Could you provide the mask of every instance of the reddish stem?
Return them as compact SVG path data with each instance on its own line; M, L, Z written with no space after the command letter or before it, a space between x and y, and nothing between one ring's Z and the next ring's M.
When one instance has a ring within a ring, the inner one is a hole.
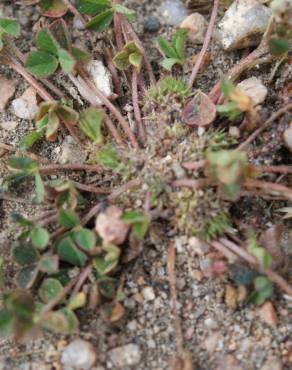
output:
M104 94L96 87L83 70L80 70L79 73L85 82L96 95L110 111L118 120L123 128L129 139L132 145L135 149L138 149L139 147L138 143L128 123L124 118L117 108L112 104L108 98L106 98Z
M111 73L115 91L120 98L123 95L121 86L121 82L118 75L117 70L115 66L112 61L112 58L108 49L105 50L106 56L106 63L108 68Z
M121 14L115 12L114 17L114 27L116 42L117 50L120 51L122 50L123 46L122 34L121 19Z
M20 155L24 155L29 157L33 159L42 163L50 163L50 161L34 153L28 152L30 151L19 150L19 149L7 144L1 143L0 144L0 149L11 152L14 152Z
M110 117L107 115L105 118L105 123L108 129L109 130L116 141L117 143L118 144L124 147L125 147L125 145L121 136L117 129L113 123Z
M7 64L23 77L38 93L43 100L47 101L54 100L54 99L31 75L27 72L25 68L15 61L10 60L6 62L8 63Z
M273 113L267 121L263 124L255 131L242 143L238 146L239 151L240 150L244 149L261 133L271 126L272 123L279 117L289 111L292 110L292 102L291 102L277 111L278 112Z
M188 170L198 170L202 168L206 165L207 161L205 160L198 160L200 161L190 162L186 162L182 163L182 167Z
M209 184L210 186L210 182L206 179L192 179L186 178L184 179L176 180L172 182L172 186L175 187L189 187L197 189L203 188L205 186Z
M141 111L140 112L138 93L138 73L135 67L133 67L132 78L132 99L135 117L136 122L138 130L138 136L142 144L145 142L145 132L142 120Z
M83 16L70 1L71 0L63 0L63 1L67 6L71 13L73 14L81 20L84 26L85 26L87 22L86 23L86 19Z
M292 189L289 188L283 185L259 180L251 179L247 179L243 184L244 187L251 188L258 188L270 194L277 193L277 194L281 194L287 198L287 199L292 200Z
M49 165L43 166L39 168L39 172L43 174L49 174L60 171L69 170L95 172L101 172L102 168L101 167L96 165L78 164L51 164L53 165Z
M214 2L210 20L207 31L205 36L203 45L195 65L192 71L192 73L188 84L190 88L191 87L193 86L196 78L203 63L204 59L206 53L214 31L216 19L217 17L219 4L219 0L214 0Z
M109 194L109 189L101 188L96 187L92 185L88 185L84 184L74 181L71 180L72 184L79 190L88 192L98 194Z
M267 275L270 280L274 282L283 290L290 296L292 297L292 288L290 284L284 279L270 268L264 269L260 268L258 260L255 257L251 255L245 250L241 247L237 245L229 240L225 238L220 238L220 242L231 250L236 254L251 264L259 268L263 273Z
M260 170L262 172L275 173L279 173L288 174L286 173L292 174L292 166L278 165L280 166L265 166L255 167L256 170Z

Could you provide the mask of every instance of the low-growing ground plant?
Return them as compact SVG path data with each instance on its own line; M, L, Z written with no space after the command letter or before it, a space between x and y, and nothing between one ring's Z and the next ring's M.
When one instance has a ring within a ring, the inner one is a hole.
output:
M36 118L36 128L21 140L20 147L21 155L12 156L6 164L12 173L1 182L2 192L12 192L19 184L34 181L34 202L51 206L50 214L36 222L18 214L13 216L18 231L12 255L19 268L14 289L2 294L0 318L0 332L21 338L36 327L67 333L78 331L79 320L75 310L86 306L99 312L111 323L119 321L125 313L123 283L119 278L122 266L138 256L141 252L149 230L156 224L179 235L194 236L210 244L228 257L230 251L248 262L256 272L247 285L251 286L250 300L259 305L274 294L274 282L291 295L291 286L272 270L272 257L258 241L256 233L242 234L233 219L231 207L240 197L245 195L268 196L273 200L292 200L292 190L286 186L260 179L264 173L275 172L291 173L290 167L272 166L261 167L250 164L247 153L229 133L227 128L216 128L217 111L231 120L243 118L254 124L259 119L250 99L232 83L245 69L261 62L264 54L266 63L270 46L274 55L275 43L271 37L285 21L277 20L277 29L272 22L260 46L244 61L232 69L223 82L219 81L208 95L192 88L214 27L217 10L215 1L210 24L202 50L189 81L182 77L163 76L163 70L157 82L146 51L130 23L135 19L135 12L116 1L104 0L80 0L74 5L69 1L57 0L45 1L39 0L42 15L59 18L37 32L36 49L25 58L12 41L21 33L17 21L0 18L0 61L22 75L37 91L42 100ZM114 102L100 91L89 77L86 67L92 56L72 44L68 27L62 17L68 10L83 21L85 27L93 32L104 32L114 49L105 51L107 63L117 87L133 107L131 124L122 112L122 95ZM43 163L30 157L34 144L43 140L56 141L63 131L70 134L88 155L88 163L62 165ZM185 49L187 30L180 29L174 32L171 43L160 37L157 41L164 58L160 64L170 72L175 64L183 66L187 61ZM75 86L89 92L89 107L80 112L77 102L69 102L64 93L48 79L57 72L66 75ZM49 176L64 170L94 172L98 174L102 187L79 183L59 175L53 182ZM93 207L85 193L97 194L98 200ZM291 104L281 109L279 115L291 110ZM278 53L282 57L288 50Z

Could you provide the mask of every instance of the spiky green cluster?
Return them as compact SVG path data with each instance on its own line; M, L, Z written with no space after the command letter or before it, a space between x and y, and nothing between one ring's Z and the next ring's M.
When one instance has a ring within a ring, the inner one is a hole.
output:
M151 100L156 103L159 104L163 103L167 101L172 97L181 102L183 101L191 95L190 89L185 82L180 79L178 79L171 77L165 77L159 81L156 85L150 88L146 97L146 98Z

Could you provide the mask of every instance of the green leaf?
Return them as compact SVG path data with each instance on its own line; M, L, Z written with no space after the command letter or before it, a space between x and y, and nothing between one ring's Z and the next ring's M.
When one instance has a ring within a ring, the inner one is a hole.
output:
M21 170L26 172L33 173L38 170L38 163L34 160L30 159L32 158L24 157L13 156L9 158L7 163L10 168L17 170Z
M67 308L63 308L59 311L63 314L67 321L68 325L68 332L70 333L74 333L78 331L79 326L79 322L75 314L71 309Z
M99 257L94 258L93 264L99 275L103 276L111 272L115 269L117 265L119 260L117 259L108 259L107 261L105 257L97 256Z
M100 279L99 277L98 286L100 291L103 296L108 299L112 299L115 297L116 293L116 280L110 277L101 277Z
M49 312L42 316L42 320L40 322L41 326L48 330L52 331L56 333L67 334L71 334L78 331L79 323L77 318L73 311L67 308L62 309L57 311L53 311Z
M130 64L132 64L138 71L139 72L141 71L143 56L143 55L137 52L135 53L130 54L129 59Z
M165 59L160 63L163 68L169 71L171 71L172 67L176 64L180 64L180 60L176 58L167 58Z
M93 107L90 107L81 113L79 123L80 128L84 134L88 137L96 144L100 144L103 142L103 138L102 133L101 131L103 122L105 117L105 114L103 110L99 110Z
M228 98L229 97L231 93L235 88L232 82L228 79L224 79L221 84L221 90L226 98Z
M22 265L28 265L32 264L38 260L39 258L39 253L32 247L28 245L17 245L13 250L13 256L16 262Z
M59 215L59 223L63 226L68 229L74 228L76 226L80 224L80 220L78 214L72 210L69 210L61 209Z
M126 17L130 22L135 21L136 17L136 13L135 11L124 6L120 4L115 4L114 8L116 12L120 13L126 16Z
M10 312L6 309L0 309L0 336L2 337L11 336L13 333L13 324L14 322L12 313Z
M33 245L37 248L41 250L45 249L49 241L50 237L49 233L48 232L45 228L40 227L36 227L31 230L30 235Z
M174 59L177 59L178 57L177 53L174 47L166 40L162 37L158 37L158 39L157 39L159 47L161 51L166 57Z
M35 307L34 301L30 293L24 290L19 289L7 294L4 298L4 305L15 317L19 319L27 322L31 322L33 318Z
M129 56L127 52L123 50L118 53L117 53L113 59L113 62L117 69L118 68L120 70L127 70L130 66Z
M86 28L91 29L98 32L102 32L103 31L112 23L113 19L114 13L112 9L110 9L104 11L93 18L86 24Z
M143 212L137 211L127 211L129 212L125 212L121 218L124 222L128 224L133 225L133 231L139 240L143 240L148 230L150 224L150 220L148 216L146 216Z
M73 233L73 239L77 245L81 248L86 251L89 251L95 248L96 244L96 234L92 231L88 229L84 228L80 228L82 229L76 230Z
M42 203L44 200L45 193L45 189L43 181L39 173L35 173L35 196L33 200L36 203Z
M120 159L118 153L114 147L110 144L107 144L99 151L97 155L97 159L100 164L106 168L112 169L112 170L116 169L119 165L120 163Z
M58 244L57 251L58 249L58 254L61 260L65 261L75 266L80 266L80 267L84 266L87 260L87 256L82 252L80 251L69 237L65 238L63 238Z
M43 124L46 124L46 139L50 141L52 141L56 140L57 136L57 132L59 127L60 122L59 118L55 112L51 112L44 117L47 118L47 120L43 121L42 120Z
M270 40L270 50L272 55L276 56L280 56L287 53L289 50L289 42L287 39L283 39L272 37Z
M48 77L54 73L57 70L58 66L58 60L52 55L46 52L40 51L35 51L30 53L28 57L25 65L28 70L35 76L39 78L44 78Z
M15 37L20 35L20 27L19 23L15 20L4 18L0 18L0 34L1 32L1 31L12 36L16 36Z
M58 272L59 268L59 257L56 255L44 255L39 262L39 267L40 271L41 271L48 274L54 274Z
M66 50L64 49L59 49L58 54L59 61L62 69L63 69L63 71L67 73L71 73L74 69L76 62L72 55Z
M185 55L185 45L188 32L188 30L184 28L181 28L174 34L173 39L173 45L175 48L177 56L181 59L184 59Z
M47 303L53 299L62 292L63 288L62 284L56 279L52 278L46 278L42 283L38 291L38 294L41 300L45 303Z
M66 13L68 9L67 5L62 1L64 0L40 0L40 6L42 14L43 15L49 17L55 18L56 17L61 17Z
M61 104L56 107L55 112L59 117L62 120L67 124L72 125L76 124L79 118L79 114L74 109L67 106L63 104L61 106Z
M109 8L111 8L111 0L78 0L77 6L79 11L84 14L93 15L104 11Z
M31 288L35 282L38 275L38 269L36 264L32 265L29 265L22 268L19 272L17 276L17 282L20 288L25 289Z
M257 258L257 259L261 266L265 269L270 267L273 261L272 257L265 248L264 248L259 245L258 244L255 233L251 232L249 236L248 252Z
M28 219L27 219L21 215L17 213L12 213L11 217L13 221L18 223L23 227L30 228L34 226L34 223Z
M83 292L79 292L71 298L67 306L67 308L73 311L80 308L84 307L86 304L86 294Z
M27 150L33 146L36 142L42 138L43 134L42 132L38 131L32 131L32 132L22 138L20 142L20 149L23 150Z
M39 49L43 51L47 52L56 56L58 55L58 50L60 47L49 30L48 28L43 28L37 33L37 37L36 42Z
M260 305L266 301L267 299L271 298L274 292L274 285L267 277L263 276L258 276L260 277L255 278L254 282L255 290L251 295L249 299L249 300L258 305Z
M76 61L76 62L81 63L85 63L91 60L92 58L90 54L81 49L76 47L72 47L72 48L71 52L73 56Z
M49 30L59 46L64 49L70 51L71 49L72 44L70 35L66 22L62 18L56 20L48 26Z

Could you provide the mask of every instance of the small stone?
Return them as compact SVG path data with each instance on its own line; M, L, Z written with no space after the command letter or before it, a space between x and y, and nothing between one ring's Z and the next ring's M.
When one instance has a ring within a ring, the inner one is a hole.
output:
M68 369L88 370L92 368L96 361L97 357L96 353L91 343L88 342L81 339L76 339L67 346L65 347L61 356L61 362L64 366L65 370Z
M179 179L185 178L186 176L186 171L184 169L178 162L174 161L172 165L172 169L174 173L176 178Z
M189 246L190 246L192 251L196 254L200 256L206 255L210 250L210 249L209 245L198 238L196 237L191 237L188 242Z
M15 92L16 87L16 83L14 80L8 79L2 76L0 76L0 112L3 112L8 102L13 96Z
M136 303L134 299L130 298L126 298L124 301L124 306L129 309L134 309L136 307Z
M187 15L187 11L184 5L181 0L164 0L162 4L159 9L159 11L164 19L166 24L172 26L177 26L185 19Z
M221 337L220 333L215 333L207 337L203 343L203 345L207 351L207 352L212 353L215 351L218 343L221 338Z
M204 41L205 36L208 25L208 23L204 17L199 13L192 13L184 19L182 23L180 25L181 28L185 28L188 29L188 39L192 42L196 44L202 44Z
M248 293L247 289L244 285L240 285L237 290L237 301L239 302L243 302L246 298Z
M186 284L186 280L183 278L177 278L176 281L176 285L178 290L182 291L185 288Z
M126 239L130 226L126 224L121 220L122 212L117 206L111 206L106 209L106 211L101 213L97 216L96 223L96 230L105 243L117 245L121 245Z
M292 123L291 121L290 125L285 131L283 135L284 141L286 146L290 151L291 153L292 151Z
M271 9L263 5L258 0L235 0L228 9L219 23L217 37L224 50L228 50L239 49L258 44L261 40L261 36L264 32L267 26L272 13Z
M141 352L139 347L135 344L130 343L126 345L112 349L108 353L109 358L113 365L120 369L124 369L122 368L128 369L129 366L133 366L139 364L139 363L141 359Z
M229 135L234 138L238 139L240 136L240 129L238 127L234 126L230 126L229 129Z
M148 16L144 21L143 25L145 33L146 32L148 32L152 33L159 31L161 24L160 25L160 20L155 16Z
M17 126L19 122L15 121L4 121L6 122L1 122L0 125L1 129L8 131L14 131Z
M147 301L153 301L155 298L155 293L152 287L146 287L142 290L142 294L146 302Z
M85 67L90 79L99 90L108 98L113 95L112 78L110 73L101 61L97 60L90 60ZM89 92L82 87L79 86L78 89L81 95L88 101L92 102L92 96L91 91ZM97 98L93 98L95 99L94 103L98 105L104 104ZM80 76L78 76L78 80L81 81Z
M225 355L222 359L219 364L216 368L216 370L243 370L243 369L236 358L231 355Z
M49 368L49 367L42 363L36 362L26 362L28 363L23 363L19 366L19 370L48 370ZM4 368L2 369L4 370Z
M12 101L12 107L15 115L20 118L30 120L34 119L38 110L38 104L36 96L36 92L34 88L30 87L29 88L25 90L21 97L16 99Z
M151 339L147 341L147 344L148 348L152 349L156 348L156 344L154 340L152 339Z
M277 314L273 305L270 301L267 301L260 307L259 311L259 315L261 319L271 326L276 326L278 321Z
M75 15L73 19L73 24L74 28L78 29L79 30L83 30L85 29L85 25L83 21L79 18L81 17Z
M232 309L232 310L236 309L237 305L237 289L231 285L227 285L226 287L225 294L225 302L228 308Z
M193 269L195 270L192 270L190 274L192 278L198 281L201 281L203 279L203 275L201 271L197 269Z
M260 369L261 370L282 370L282 366L281 362L278 358L274 357L270 357L272 358L268 358L268 359Z
M216 320L212 318L206 318L204 322L205 326L209 329L218 329L218 324Z
M78 145L70 135L67 135L64 139L64 140L61 147L61 152L58 159L61 164L70 163L82 163L86 160L87 156L86 152Z
M137 328L138 324L137 326L137 321L135 320L130 321L127 325L127 328L129 331L136 332Z
M263 84L261 80L255 77L251 77L251 78L246 79L241 82L237 85L244 93L252 99L255 106L260 104L263 103L266 98L268 92L267 88Z

